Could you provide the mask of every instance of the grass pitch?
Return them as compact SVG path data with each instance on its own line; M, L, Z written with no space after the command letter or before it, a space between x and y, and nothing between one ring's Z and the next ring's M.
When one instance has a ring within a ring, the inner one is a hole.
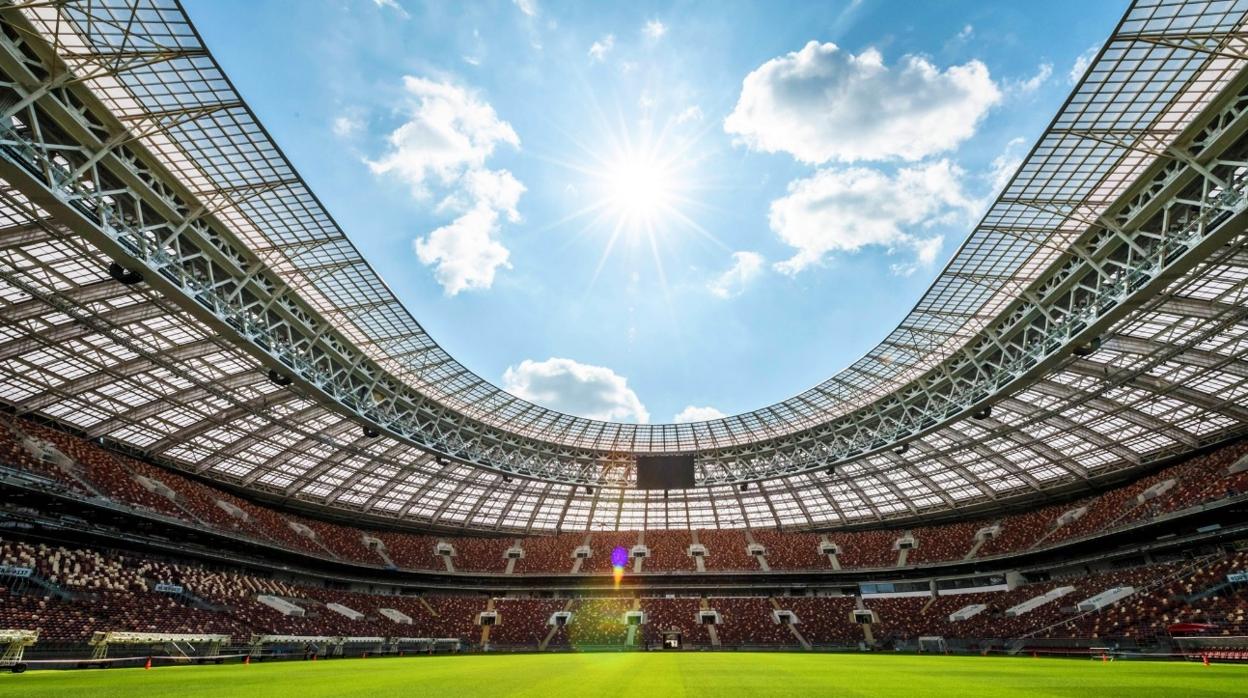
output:
M139 669L44 671L0 675L0 696L131 698L145 696L213 697L236 696L348 697L419 696L619 696L623 697L660 696L950 696L1004 697L1013 696L1132 696L1243 696L1248 694L1248 666L1223 665L1203 666L1198 662L1094 661L1089 660L943 656L705 652L701 653L650 653L450 656L303 661Z

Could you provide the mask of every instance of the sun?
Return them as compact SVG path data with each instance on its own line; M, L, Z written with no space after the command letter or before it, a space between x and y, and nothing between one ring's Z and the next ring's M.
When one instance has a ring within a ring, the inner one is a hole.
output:
M571 210L551 225L574 227L578 237L592 237L602 240L603 248L590 280L591 288L617 249L625 252L619 259L635 264L637 251L648 250L664 289L666 285L663 257L688 243L682 233L692 233L723 248L723 244L695 219L710 209L704 197L714 179L704 169L705 158L712 152L699 144L704 131L680 126L672 117L663 127L647 121L632 132L624 122L613 125L604 120L592 135L568 134L570 142L580 150L578 158L551 157L552 161L566 168L571 177L565 186Z
M604 168L602 185L604 198L615 217L626 225L634 226L640 224L650 228L659 223L675 204L679 193L680 185L670 164L647 152L621 153Z

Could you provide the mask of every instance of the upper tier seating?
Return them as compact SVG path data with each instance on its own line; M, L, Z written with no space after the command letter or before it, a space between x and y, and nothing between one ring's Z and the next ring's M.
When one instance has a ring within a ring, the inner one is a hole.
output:
M649 556L642 565L645 572L684 572L693 571L696 567L696 561L687 553L692 541L691 533L686 530L646 530L645 541L649 551Z
M505 552L514 545L515 540L511 538L464 538L445 539L453 543L456 551L454 562L456 570L469 572L500 573L505 571L507 563Z
M917 547L911 550L908 555L907 564L915 564L964 559L974 545L976 532L994 522L983 520L975 520L944 525L914 528L910 531L916 541Z
M698 542L706 547L705 569L717 571L755 571L760 569L757 561L748 552L747 541L744 531L725 529L699 529L697 533Z
M573 554L576 548L583 544L586 535L577 533L524 539L523 546L526 555L518 561L515 567L516 573L537 572L569 573L573 565Z
M383 541L388 560L401 569L446 571L446 564L435 550L440 540L454 545L453 568L462 573L502 573L508 567L504 552L518 542L513 538L434 536L362 529L279 512L169 470L105 449L98 444L30 420L10 418L0 423L0 465L37 476L58 492L83 497L103 496L120 504L271 545L313 556L376 566L387 564L387 558L364 542L367 535ZM993 519L912 528L918 547L908 553L906 565L959 561L970 552L978 529L998 522L1001 532L978 548L977 559L1061 543L1248 492L1248 471L1230 475L1226 468L1248 452L1247 440L1174 464L1127 485L1094 496ZM836 531L820 534L757 529L748 534L765 547L767 565L776 570L829 569L829 559L818 551L824 539L839 547L838 563L843 569L896 567L899 557L893 544L907 529ZM643 540L651 552L642 565L642 572L693 572L697 561L687 553L695 535L706 548L705 568L711 572L759 571L759 562L747 552L747 532L733 529L647 530ZM573 551L587 540L584 531L518 539L526 555L513 566L516 574L568 574L573 568ZM641 539L638 531L595 532L588 538L593 554L580 565L581 574L611 574L611 550L617 546L631 549ZM1175 484L1159 496L1141 504L1138 497L1153 485L1170 480ZM1055 525L1065 512L1087 507L1084 516L1062 526Z
M838 560L843 568L878 568L895 566L899 554L892 547L899 535L899 531L857 531L828 533L828 539L840 548Z
M620 532L594 532L591 537L590 547L592 551L592 556L585 560L581 568L581 573L609 573L613 572L612 557L613 550L618 547L622 548L626 551L630 551L637 544L638 536L637 531L624 531ZM631 570L631 564L625 564L626 569Z
M766 559L770 568L777 570L794 570L831 569L827 556L820 553L821 535L806 533L782 533L774 530L761 529L752 531L755 541L766 548Z

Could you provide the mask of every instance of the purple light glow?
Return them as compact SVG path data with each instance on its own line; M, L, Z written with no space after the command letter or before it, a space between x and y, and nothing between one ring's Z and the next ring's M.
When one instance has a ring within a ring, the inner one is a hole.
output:
M622 568L626 566L628 561L628 549L618 546L612 550L611 557L612 566Z

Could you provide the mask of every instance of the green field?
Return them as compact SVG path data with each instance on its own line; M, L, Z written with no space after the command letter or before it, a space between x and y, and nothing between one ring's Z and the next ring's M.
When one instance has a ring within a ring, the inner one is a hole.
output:
M812 696L1018 696L1248 696L1248 666L1218 665L1206 667L1197 662L1098 661L1067 659L726 652L514 655L352 659L161 668L59 671L33 671L20 675L0 674L0 696L42 697L231 696L290 696L294 697L389 696L616 696L636 698L655 696Z

